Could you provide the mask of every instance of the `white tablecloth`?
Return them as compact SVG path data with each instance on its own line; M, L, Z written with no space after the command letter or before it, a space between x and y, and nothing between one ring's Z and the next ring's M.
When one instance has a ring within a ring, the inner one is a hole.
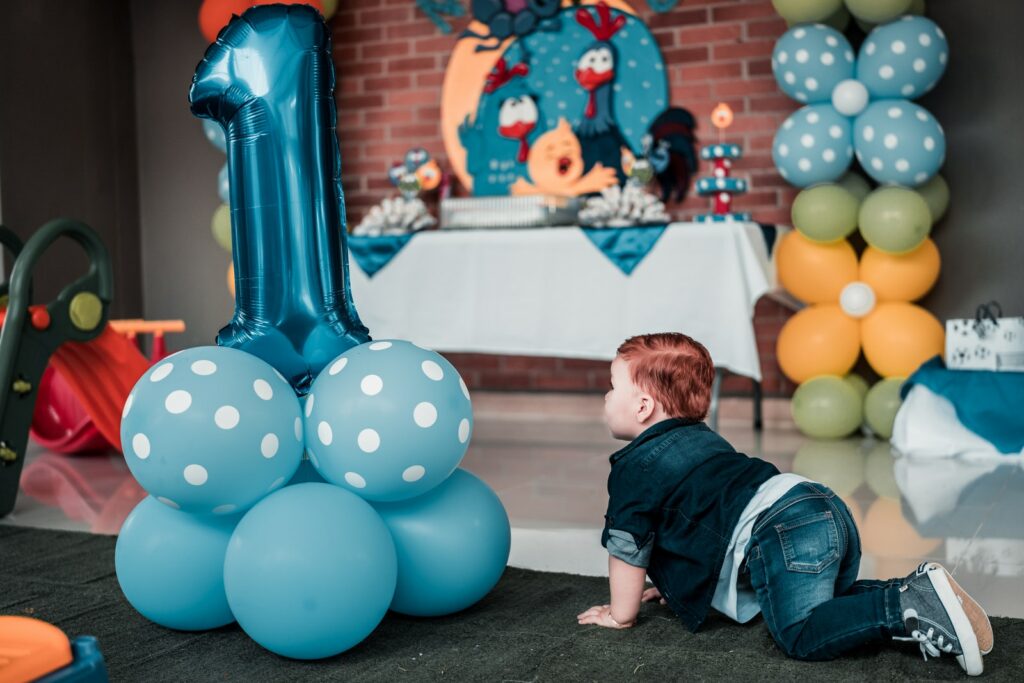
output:
M774 284L774 269L759 226L753 223L727 224L672 223L643 261L627 276L577 228L458 231L432 231L417 235L371 280L350 257L351 284L357 310L375 338L401 338L438 351L565 357L611 360L621 342L635 334L681 330L706 345L717 366L760 381L761 373L752 319L755 304Z

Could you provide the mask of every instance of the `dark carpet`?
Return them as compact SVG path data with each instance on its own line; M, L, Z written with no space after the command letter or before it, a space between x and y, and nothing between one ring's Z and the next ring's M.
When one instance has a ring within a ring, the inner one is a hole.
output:
M481 603L457 615L434 619L416 619L389 614L373 634L353 650L326 661L300 662L277 657L257 645L235 625L204 633L175 632L152 624L134 611L121 595L113 570L114 537L0 526L0 613L32 616L54 623L70 635L96 635L113 681L272 681L373 680L540 681L679 680L683 679L869 681L965 679L952 657L924 662L915 647L903 644L872 649L830 663L804 663L785 658L775 646L760 619L743 627L716 616L697 634L690 634L662 605L645 604L637 627L623 631L576 625L575 614L607 600L607 583L604 579L508 569L498 586ZM995 618L996 648L986 659L986 679L1024 681L1024 620Z

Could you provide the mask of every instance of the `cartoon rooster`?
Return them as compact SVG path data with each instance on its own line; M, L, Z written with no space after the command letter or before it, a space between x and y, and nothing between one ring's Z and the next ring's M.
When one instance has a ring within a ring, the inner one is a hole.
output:
M616 125L613 108L613 88L617 54L610 38L626 24L626 18L621 13L612 20L610 8L603 1L596 5L598 17L597 23L588 9L579 8L576 13L577 22L592 33L596 40L579 58L575 72L576 80L587 93L587 103L584 110L584 116L575 132L582 146L585 169L589 170L599 163L607 167L618 169L619 182L624 182L626 178L620 167L620 149L628 144Z
M503 57L487 76L484 89L485 99L473 123L468 116L459 129L460 140L467 153L467 168L473 176L473 193L478 196L506 194L511 183L526 175L526 164L529 154L530 136L534 135L540 115L535 96L528 91L525 77L530 73L528 64L520 62L510 68ZM515 142L514 147L507 142Z

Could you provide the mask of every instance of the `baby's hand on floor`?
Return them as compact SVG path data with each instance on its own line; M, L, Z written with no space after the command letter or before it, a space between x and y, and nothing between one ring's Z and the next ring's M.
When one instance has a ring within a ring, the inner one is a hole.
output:
M665 599L661 595L659 589L655 586L644 591L642 595L642 602L649 602L657 600L660 600L660 604L666 604Z
M579 625L593 624L608 628L621 629L628 628L633 626L633 622L622 624L615 622L611 615L610 605L599 605L591 608L577 616Z

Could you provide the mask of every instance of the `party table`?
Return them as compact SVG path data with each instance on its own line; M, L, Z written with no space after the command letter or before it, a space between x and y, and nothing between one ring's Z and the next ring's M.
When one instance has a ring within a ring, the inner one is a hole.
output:
M600 240L615 239L614 230L584 230L578 227L498 230L446 230L417 233L371 278L359 264L360 258L350 259L351 286L359 314L375 338L402 338L439 351L542 356L611 360L622 341L635 334L678 330L694 337L708 348L717 367L760 381L761 373L752 317L756 301L775 286L774 269L764 232L758 223L673 223L664 228L638 261L624 268L599 247ZM351 238L350 250L365 249L375 238Z

